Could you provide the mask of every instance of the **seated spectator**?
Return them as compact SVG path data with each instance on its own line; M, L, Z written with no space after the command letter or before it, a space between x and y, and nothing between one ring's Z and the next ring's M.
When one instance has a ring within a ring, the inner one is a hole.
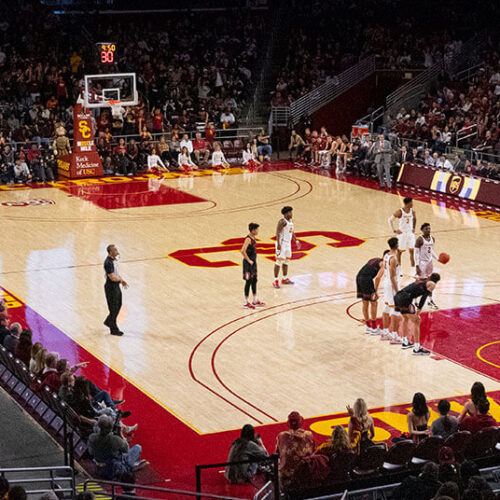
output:
M335 426L332 432L331 438L323 443L317 448L316 453L320 453L329 456L334 456L339 453L345 452L352 451L352 447L350 442L349 437L345 430L342 426Z
M73 390L75 382L75 378L73 374L69 371L61 374L60 379L61 377L61 385L58 394L59 398L63 401L69 404L70 401L73 396Z
M374 423L373 418L369 415L365 401L361 398L359 398L355 401L353 409L347 407L350 418L348 427L349 439L352 447L357 454L364 452L369 446L373 445L372 440L374 436Z
M302 428L303 424L303 419L299 413L295 411L288 415L288 430L280 432L277 437L276 452L279 456L279 475L282 486L286 488L290 484L295 470L300 461L304 458L313 454L315 449L315 444L312 432Z
M430 435L430 431L428 428L428 422L430 418L430 414L425 397L422 393L415 393L413 397L412 410L407 414L408 432L411 438L417 443Z
M178 156L178 160L177 161L179 170L184 172L188 172L192 170L198 170L198 166L192 161L188 150L186 146L184 146Z
M32 333L30 329L26 329L19 335L19 341L17 345L14 353L15 357L22 361L27 368L30 361L31 356L32 340Z
M489 414L490 404L487 399L482 399L477 406L477 413L474 415L467 416L461 421L460 426L461 430L466 430L472 433L470 434L475 434L481 430L491 427L499 426L498 425L495 419Z
M264 129L262 128L259 133L257 137L258 153L259 157L259 161L263 162L265 160L270 161L272 154L272 147L270 143L270 136L266 134Z
M392 498L395 500L427 500L433 498L441 484L438 478L439 472L439 468L437 464L433 462L428 462L423 466L422 471L418 476L407 476L401 483L392 493Z
M15 322L10 325L9 332L4 338L3 345L7 350L13 354L15 351L19 342L19 338L22 331L22 326L17 322Z
M259 161L257 161L254 153L252 149L251 143L247 143L246 148L242 153L242 160L243 166L249 168L250 170L254 170L256 168L261 165Z
M223 153L221 147L219 143L215 143L214 150L212 154L211 165L212 169L218 170L224 168L229 168L230 166Z
M185 146L186 147L189 154L191 158L191 156L193 152L193 144L191 140L189 138L188 134L183 134L182 139L180 142L180 146L181 152Z
M475 382L471 388L471 398L466 402L458 419L460 423L467 415L473 416L478 413L478 406L480 401L487 399L484 385L480 382Z
M10 486L8 481L6 477L0 476L0 500L7 500Z
M46 366L42 372L41 377L42 386L47 386L53 391L57 393L59 391L61 384L61 380L60 375L57 370L58 354L53 352L46 355Z
M14 176L14 183L24 183L32 181L32 176L27 164L20 159L16 159L13 170Z
M194 154L195 158L197 164L203 163L207 163L210 153L209 146L207 142L202 137L200 132L196 132L195 139L192 144Z
M431 428L432 435L436 436L440 436L445 439L455 432L457 431L459 423L457 417L449 416L448 414L450 410L450 402L444 399L439 401L438 405L438 409L440 417L433 422Z
M478 491L480 494L477 498L481 500L494 500L497 498L493 491L493 489L485 478L478 474L470 478L468 482L468 488Z
M7 317L0 317L0 344L3 345L5 337L8 335L10 335L10 331L8 327L9 323L9 321Z
M7 497L8 500L27 500L27 494L25 490L22 486L13 486L9 491Z
M434 498L437 499L447 499L449 498L453 500L460 500L460 491L458 485L454 482L448 481L450 482L446 482L440 486Z
M232 128L236 121L235 117L231 111L230 107L226 107L220 116L220 120L221 126L224 130Z
M119 479L122 474L138 470L148 464L145 459L140 459L140 455L142 450L141 446L137 444L130 447L125 439L114 433L114 423L111 417L103 415L99 417L97 424L98 430L90 435L88 440L89 452L94 459L99 463L104 464L103 478L113 480Z
M256 459L260 459L268 457L268 453L263 444L260 435L255 436L255 431L252 425L247 424L242 428L240 437L235 440L231 445L227 461L230 462L235 462ZM258 463L247 463L243 464L228 465L225 469L225 478L232 484L242 484L251 482L254 477L258 472L260 467Z
M48 351L42 347L43 348L38 350L34 356L30 361L30 371L36 375L40 375L44 369L46 365L46 358Z
M159 172L169 172L168 168L165 165L161 159L156 153L156 149L154 147L151 152L147 157L148 172L158 173Z
M302 137L294 130L292 130L289 144L288 149L290 152L290 159L300 158L303 152L305 147L305 143Z

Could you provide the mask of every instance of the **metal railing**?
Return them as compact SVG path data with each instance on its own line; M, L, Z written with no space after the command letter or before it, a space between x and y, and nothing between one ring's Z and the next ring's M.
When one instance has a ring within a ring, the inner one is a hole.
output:
M164 498L171 498L171 495L183 496L200 498L200 492L196 492L185 490L166 488L114 481L92 478L83 482L83 491L87 491L88 484L97 484L101 486L105 489L111 500L115 500L118 496L120 499L127 498L138 500L156 500ZM205 498L224 500L245 500L240 498L207 493L202 493L201 496ZM137 490L146 492L138 495ZM152 492L148 497L147 492Z
M316 111L372 74L373 74L376 68L376 57L373 55L364 59L343 72L327 81L322 85L296 100L290 104L290 112L293 124L297 123L304 114L311 114Z
M12 468L0 468L0 476L6 478L9 482L9 486L22 486L28 495L42 495L50 492L61 493L68 498L67 492L71 498L76 498L75 481L75 476L74 469L68 466L52 466L50 467L34 467Z
M369 131L372 135L374 131L374 124L379 120L383 118L385 113L385 106L380 106L370 113L364 116L356 121L355 125L369 125Z
M460 142L469 138L477 136L478 132L478 129L477 124L471 124L470 126L464 127L458 130L456 134L456 139L455 146L458 147Z
M338 75L333 77L318 87L291 103L289 107L271 107L271 118L272 126L295 125L305 115L310 115L366 78L375 72L376 66L376 57L373 55L364 59ZM280 120L277 122L273 121L275 117ZM285 124L285 115L287 118Z
M387 96L385 105L387 118L391 116L398 110L403 107L408 108L415 107L431 86L437 79L442 69L442 62L438 62L403 85Z
M205 494L201 495L202 486L201 475L203 470L209 469L220 468L233 465L252 464L268 464L272 466L272 487L274 500L280 500L280 490L278 468L279 458L277 454L273 454L268 457L257 459L253 459L241 461L225 462L212 464L198 465L195 466L196 482L196 490L198 494L197 500L201 500L201 496L208 496Z

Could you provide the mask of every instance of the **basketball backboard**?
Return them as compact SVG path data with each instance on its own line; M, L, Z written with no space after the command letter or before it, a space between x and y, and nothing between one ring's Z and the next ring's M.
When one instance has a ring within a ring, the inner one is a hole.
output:
M110 101L119 102L121 106L134 106L138 104L138 96L136 84L136 77L135 73L117 73L115 74L107 74L85 75L84 82L83 100L85 108L101 108L110 106Z

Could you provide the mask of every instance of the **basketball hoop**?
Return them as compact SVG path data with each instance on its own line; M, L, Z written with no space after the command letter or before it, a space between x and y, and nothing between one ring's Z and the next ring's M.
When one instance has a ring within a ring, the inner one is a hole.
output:
M111 109L112 117L121 121L125 110L123 106L121 105L121 101L119 100L110 100L106 102L108 102Z

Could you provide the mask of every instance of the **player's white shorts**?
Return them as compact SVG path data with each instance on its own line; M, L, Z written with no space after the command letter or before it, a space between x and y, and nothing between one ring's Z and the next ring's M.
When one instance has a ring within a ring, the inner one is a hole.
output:
M404 232L398 235L399 246L399 249L402 250L414 249L415 247L415 234L411 232Z
M279 266L283 264L287 265L292 255L292 252L291 245L281 245L281 249L280 249L279 253L276 245L276 252L275 254L276 262Z
M428 278L433 272L433 261L431 260L429 261L421 261L419 262L419 266L420 272L419 277L424 278Z
M399 315L399 313L395 311L394 296L395 294L393 288L392 283L384 283L383 290L383 299L386 310L384 311L391 315Z

